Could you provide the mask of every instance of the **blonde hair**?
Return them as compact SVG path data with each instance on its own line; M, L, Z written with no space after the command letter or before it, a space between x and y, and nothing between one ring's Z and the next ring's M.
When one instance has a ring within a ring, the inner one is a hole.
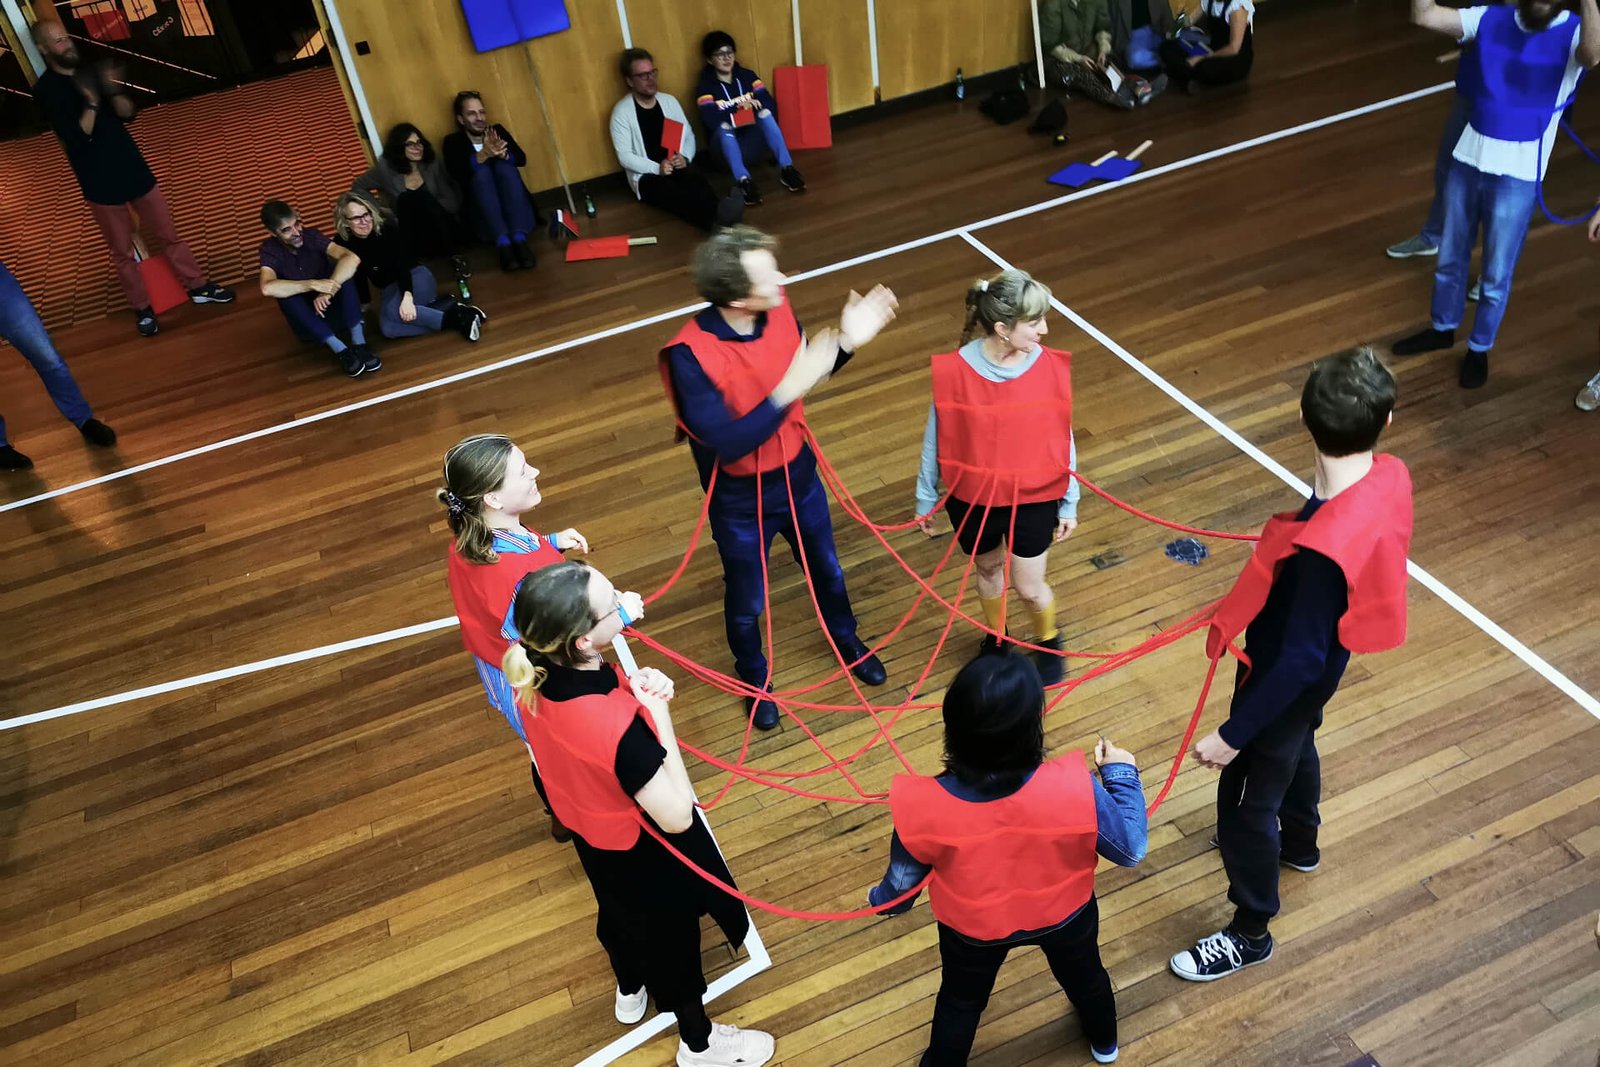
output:
M449 511L449 526L456 536L456 550L464 559L481 564L492 564L499 558L493 549L494 532L484 516L484 496L500 489L505 482L508 461L514 446L507 436L496 434L480 434L467 437L446 452L443 467L444 486L435 491L436 500Z
M531 574L520 586L512 605L512 623L520 638L503 656L501 667L508 683L531 714L534 710L534 695L548 677L550 665L574 666L596 657L577 648L575 643L597 625L589 595L590 580L594 570L585 563L570 561L546 567Z
M334 221L336 233L341 237L347 240L351 239L353 232L345 216L345 209L351 204L358 204L365 207L371 215L372 223L372 234L380 234L384 223L384 211L367 193L351 190L341 195L336 202L334 208Z
M744 253L755 251L775 251L778 246L777 239L751 226L735 225L718 231L696 249L691 266L692 279L699 295L715 306L727 306L750 295L751 280L741 258Z
M1018 322L1031 322L1042 318L1050 306L1051 294L1048 288L1022 270L1004 270L990 279L977 281L968 291L966 297L966 316L960 343L964 344L976 337L989 335L997 324L1014 328Z

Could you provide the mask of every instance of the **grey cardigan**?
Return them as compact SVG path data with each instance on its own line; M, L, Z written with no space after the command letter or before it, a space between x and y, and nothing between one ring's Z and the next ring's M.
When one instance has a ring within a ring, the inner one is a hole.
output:
M374 166L354 179L351 185L351 190L370 193L375 188L386 206L393 209L400 195L406 191L404 175L396 171L387 161L380 157ZM460 194L444 167L441 159L437 154L431 162L419 164L423 178L423 186L447 212L458 213L461 208Z
M1125 57L1132 32L1132 0L1109 0L1109 10L1113 50L1117 55ZM1171 36L1175 23L1169 0L1149 0L1150 25L1163 39Z

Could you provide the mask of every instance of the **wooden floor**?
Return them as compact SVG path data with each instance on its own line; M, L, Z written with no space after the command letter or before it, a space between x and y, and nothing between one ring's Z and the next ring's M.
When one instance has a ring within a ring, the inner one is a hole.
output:
M548 840L517 742L489 710L452 629L0 731L0 1064L571 1065L620 1037L587 887L572 851ZM1356 660L1320 734L1325 780L1322 870L1286 877L1274 962L1210 987L1178 982L1165 960L1229 915L1212 829L1213 773L1187 768L1152 826L1149 858L1100 878L1103 953L1119 993L1124 1064L1346 1064L1369 1052L1386 1066L1592 1064L1600 1043L1600 970L1591 933L1600 899L1600 730L1585 710L1444 600L1413 582L1411 640L1402 650ZM510 432L545 472L541 526L580 526L619 585L656 590L683 556L701 501L688 455L673 447L652 353L675 329L669 320L0 513L4 716L16 717L447 616L441 515L430 498L444 448L475 430ZM1310 470L1295 403L1308 360L1353 342L1386 341L1425 322L1430 263L1387 261L1381 250L1420 224L1448 96L1435 94L977 231L981 243L1040 277L1077 313L1284 466ZM1410 464L1418 487L1414 561L1589 693L1600 692L1595 456L1600 417L1575 412L1570 395L1595 369L1595 257L1579 231L1538 223L1530 236L1488 388L1463 394L1449 354L1398 364L1402 400L1387 445ZM383 373L346 382L322 355L295 346L263 300L176 312L145 342L119 317L57 335L97 411L123 435L116 453L87 452L18 359L0 361L0 394L12 436L39 468L0 480L0 505L687 305L686 229L616 201L601 203L603 228L663 238L628 259L474 279L493 320L476 348L440 337L385 345ZM1265 6L1254 83L1246 92L1162 100L1130 117L1076 105L1071 149L1057 150L951 103L840 133L835 149L801 158L812 188L803 198L773 194L753 218L781 235L790 272L822 267L1046 199L1052 168L1151 138L1150 169L1444 81L1443 42L1405 28L1401 2ZM899 919L823 924L754 915L774 964L715 1003L715 1017L772 1030L783 1065L910 1065L922 1051L938 979L935 929L926 905ZM879 522L907 516L927 393L926 355L955 341L965 285L993 268L977 249L951 237L792 285L801 321L826 324L849 288L883 281L901 294L901 319L807 409L826 451ZM1153 513L1205 526L1249 530L1294 500L1290 490L1077 327L1053 317L1052 341L1074 350L1080 459L1086 475ZM1194 569L1165 558L1169 533L1086 498L1079 530L1051 568L1075 649L1123 649L1169 626L1226 589L1246 550L1223 541ZM883 809L803 800L739 783L708 816L744 890L797 908L854 909L882 872L889 826ZM1100 731L1137 751L1152 796L1204 671L1194 637L1080 689L1049 720L1052 747L1084 745ZM1002 972L973 1060L989 1066L1088 1063L1079 1030L1037 952L1018 952ZM723 670L719 567L708 544L644 623L648 634ZM834 512L863 634L884 634L911 605L912 585L869 534ZM779 684L800 686L827 673L827 653L793 564L773 557ZM738 704L705 686L685 685L674 712L684 739L727 758L740 746ZM887 653L893 706L928 660L945 615L924 605ZM753 742L751 764L805 770L820 756L793 725ZM1596 173L1563 148L1547 188L1553 207L1591 203ZM937 714L908 712L894 733L914 766L938 766ZM808 716L832 750L854 751L872 734L862 713ZM959 630L920 697L935 700L973 638ZM855 766L864 786L883 789L898 765L880 744ZM893 544L925 574L945 547L911 533ZM676 1038L660 1036L617 1062L668 1064ZM724 778L691 761L703 798ZM734 964L708 937L712 974Z

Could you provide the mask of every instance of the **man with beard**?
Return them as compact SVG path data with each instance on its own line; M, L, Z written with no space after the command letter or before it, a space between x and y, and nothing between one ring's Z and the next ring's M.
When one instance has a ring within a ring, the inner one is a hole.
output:
M527 156L509 132L499 123L489 123L482 97L470 90L456 94L453 111L459 128L446 136L440 145L446 168L460 188L467 192L483 224L498 246L501 268L507 271L531 268L536 264L528 240L537 220L519 169L527 164Z
M381 369L381 361L366 344L361 308L356 286L348 285L361 265L358 254L304 225L295 209L281 200L272 200L263 205L259 217L270 235L259 246L259 288L264 296L274 299L296 336L306 341L324 344L336 357L345 373L352 378ZM348 333L348 344L339 334Z
M1412 22L1476 46L1464 49L1458 87L1468 109L1468 122L1455 146L1443 187L1444 225L1433 291L1430 327L1393 344L1394 355L1407 356L1453 347L1463 315L1469 262L1476 231L1483 229L1481 293L1457 380L1463 388L1481 388L1488 378L1488 358L1507 303L1513 274L1557 132L1558 118L1570 101L1582 70L1600 63L1600 13L1594 0L1579 0L1577 17L1553 0L1520 0L1513 6L1472 7L1458 10L1440 6L1435 0L1412 0Z
M135 314L138 333L151 337L160 330L138 263L134 245L135 223L130 211L163 242L163 255L194 303L232 303L235 293L207 280L192 252L178 234L157 181L127 128L137 114L118 69L109 64L86 65L62 23L46 20L35 24L31 34L48 69L39 78L32 93L60 141L89 207L107 243L114 269Z

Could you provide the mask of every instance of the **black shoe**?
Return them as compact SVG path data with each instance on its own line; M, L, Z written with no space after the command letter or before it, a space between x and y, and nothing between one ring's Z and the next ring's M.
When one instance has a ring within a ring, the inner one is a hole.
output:
M378 356L365 344L359 344L351 347L351 351L356 352L363 361L363 371L371 373L382 369L382 363Z
M516 259L519 269L533 269L536 264L535 254L526 240L513 242L511 247Z
M804 178L794 166L790 165L781 169L779 176L780 182L788 191L797 193L805 191L806 185Z
M471 272L469 264L465 256L458 254L453 254L450 258L452 273L458 281L470 278Z
M90 444L100 447L110 447L116 443L117 438L113 429L98 419L90 418L78 426L80 433Z
M135 310L136 327L140 335L147 337L155 336L159 331L159 325L152 307L147 306Z
M1009 646L995 635L986 633L981 640L978 652L979 656L986 655L1007 654Z
M211 282L207 282L199 287L188 291L190 298L196 304L214 303L225 304L235 302L235 293L231 290Z
M1244 968L1265 962L1271 958L1274 944L1270 933L1259 939L1246 938L1231 929L1225 929L1198 941L1194 947L1174 955L1168 964L1174 974L1189 981L1208 982L1222 978Z
M742 220L745 209L745 202L742 190L736 185L729 193L718 202L715 217L715 227L730 227L739 224Z
M514 248L509 244L499 246L498 252L500 268L505 272L514 272L521 267Z
M443 327L447 329L453 329L470 342L477 342L481 333L481 325L485 317L481 311L475 307L458 303L451 306L444 314Z
M1056 685L1065 678L1065 658L1059 654L1063 647L1063 639L1059 633L1050 639L1036 638L1032 643L1040 648L1053 650L1052 652L1036 651L1032 652L1032 658L1042 683L1046 686Z
M1395 356L1409 356L1453 347L1455 340L1455 330L1437 330L1430 327L1395 342L1390 349Z
M780 711L776 704L768 699L758 699L754 697L745 697L746 715L751 718L756 728L765 731L770 731L779 725ZM771 686L768 684L762 687L766 693L771 693Z
M865 684L875 686L883 685L887 678L886 670L877 656L872 654L858 637L853 636L847 639L836 639L841 654L855 677Z
M9 445L0 445L0 470L18 471L32 469L34 465L32 460L28 457Z
M762 204L762 197L753 179L748 177L738 181L737 186L741 192L746 208Z
M1474 389L1485 386L1488 376L1488 351L1477 351L1469 348L1461 361L1458 374L1458 381L1461 388Z
M356 346L348 346L337 354L337 358L343 371L351 378L359 377L366 369L363 353L359 351Z

